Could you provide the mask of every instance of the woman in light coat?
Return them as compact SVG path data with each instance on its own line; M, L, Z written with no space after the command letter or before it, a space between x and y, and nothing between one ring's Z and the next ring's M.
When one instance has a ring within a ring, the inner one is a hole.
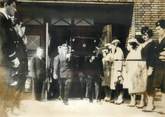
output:
M144 92L146 91L147 75L147 70L146 61L142 60L141 51L144 45L140 45L136 39L131 39L128 41L128 45L127 47L129 51L129 52L126 59L126 78L128 78L124 81L127 81L126 85L128 86L128 90L131 97L131 101L129 105L130 107L134 107L136 104L136 95L139 94L141 95L141 99L140 104L144 104Z
M117 83L119 83L119 85L122 85L122 70L124 55L122 50L119 46L120 41L118 39L114 39L111 43L112 43L111 49L112 51L110 59L111 63L112 61L111 72L111 81L110 88L111 90L115 90L115 92L117 95L117 99L115 101L116 104L121 104L123 101L123 95L122 86L119 90L117 87Z

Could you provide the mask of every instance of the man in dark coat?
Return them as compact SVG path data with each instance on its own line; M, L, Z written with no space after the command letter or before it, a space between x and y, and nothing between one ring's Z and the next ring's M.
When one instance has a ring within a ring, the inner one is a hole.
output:
M90 102L93 102L93 99L96 99L98 101L100 100L100 96L101 80L101 76L103 75L102 66L103 68L102 64L102 60L101 62L102 58L101 55L95 55L95 54L91 56L87 59L85 67L85 73L87 77L86 79L87 81L87 86L86 97L88 97Z
M0 74L1 78L0 83L0 92L4 92L2 93L0 93L1 100L0 101L1 109L0 107L1 116L6 117L6 113L9 108L13 109L14 106L19 106L16 104L19 104L20 100L17 98L16 91L8 85L12 84L11 83L11 77L9 76L10 70L10 69L14 68L18 68L19 64L19 60L16 56L15 46L13 41L13 37L14 29L12 25L10 17L14 17L16 10L16 1L14 0L3 0L3 8L0 8ZM11 95L10 96L10 97L7 96Z
M17 69L16 79L17 81L17 85L16 87L17 91L22 92L23 92L25 87L26 77L28 73L28 62L27 49L25 43L26 45L27 39L25 33L25 26L23 26L21 22L18 22L15 26L15 30L17 33L16 38L14 38L14 43L16 47L16 55L18 58L20 62L20 64L18 68Z
M71 83L73 75L72 63L72 59L70 51L70 47L66 44L62 44L62 46L59 46L58 49L59 54L54 58L54 68L53 75L54 79L57 79L58 77L59 83L60 93L60 97L62 98L65 105L68 105L68 101L69 93L71 85Z
M19 59L18 58L17 56L16 58L16 47L14 43L14 37L16 36L12 36L16 34L16 33L13 26L12 27L11 17L14 17L16 10L16 5L15 0L4 0L4 8L0 9L0 53L1 55L0 60L0 64L5 66L9 71L14 68L18 68L18 67L20 63ZM11 82L11 78L7 79L8 84L12 83Z
M12 24L12 20L14 17L16 10L16 5L15 0L4 0L4 8L1 8L0 11L0 40L1 44L0 46L2 54L1 59L2 64L3 64L9 73L9 77L6 80L8 84L9 85L10 85L14 82L12 76L14 76L15 73L16 75L16 70L19 66L20 62L16 54L17 54L16 50L16 46L14 42L14 40L18 37L15 35L17 35Z
M43 95L45 94L41 94L45 91L43 91L44 89L44 82L46 78L46 69L44 55L43 49L39 48L37 48L36 54L32 60L32 69L34 81L34 91L35 97L37 100L41 100L44 99Z

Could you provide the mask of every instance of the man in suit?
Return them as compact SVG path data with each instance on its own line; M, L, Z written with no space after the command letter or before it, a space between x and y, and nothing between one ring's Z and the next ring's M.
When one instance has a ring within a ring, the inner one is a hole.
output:
M57 79L58 77L59 83L60 92L60 96L63 100L63 103L66 105L68 105L68 101L69 93L71 85L71 83L73 75L72 63L72 59L71 55L70 48L67 44L62 44L62 46L59 46L58 49L58 53L59 53L54 59L54 68L53 75L54 79Z
M22 25L22 22L15 22L14 27L16 33L15 36L14 40L16 55L18 58L20 62L20 64L16 70L15 69L16 73L14 76L13 76L15 80L12 84L13 86L14 84L16 86L16 90L21 93L24 91L25 84L27 73L28 75L28 61L27 50L26 46L27 40L25 33L25 26Z
M15 32L11 22L11 17L14 17L16 10L16 0L3 0L2 2L3 8L0 8L0 74L1 78L0 83L0 92L4 92L2 93L0 93L0 97L2 97L0 101L1 105L0 109L1 115L1 116L5 117L7 112L6 109L8 108L12 108L12 110L14 106L18 106L20 101L21 100L17 100L17 98L16 91L12 88L10 86L11 82L10 71L11 69L18 68L19 64L20 64L19 60L16 56L15 45L13 41L13 34L15 34ZM6 97L4 96L9 96L10 94L10 97Z
M12 67L16 68L18 67L20 63L18 57L17 59L16 54L14 40L13 35L17 32L15 32L11 22L11 17L14 17L16 10L16 1L14 0L4 0L3 3L4 7L0 9L0 56L1 54L0 60L0 64L2 64L6 65L7 68Z
M34 57L32 61L32 67L34 82L34 91L35 97L37 100L41 100L45 98L43 96L44 88L43 90L44 86L44 82L46 78L46 69L44 56L44 52L42 48L38 47L36 51L36 55Z
M103 75L102 66L103 68L102 63L102 58L101 54L99 55L95 55L95 53L92 54L94 55L92 55L87 59L86 64L85 71L87 78L86 77L87 83L87 90L86 94L89 99L90 102L93 102L93 99L96 99L98 101L100 100L100 96L101 82L101 76Z

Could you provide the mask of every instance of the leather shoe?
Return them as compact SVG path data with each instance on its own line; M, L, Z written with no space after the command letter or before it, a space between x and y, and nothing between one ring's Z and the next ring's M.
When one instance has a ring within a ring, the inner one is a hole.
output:
M155 106L150 106L152 107L147 107L141 111L145 112L153 112L155 108Z

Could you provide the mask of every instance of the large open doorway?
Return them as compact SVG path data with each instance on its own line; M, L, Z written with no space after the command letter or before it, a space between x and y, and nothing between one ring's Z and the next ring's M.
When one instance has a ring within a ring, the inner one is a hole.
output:
M72 83L71 93L70 96L73 97L80 97L81 93L80 91L81 89L79 80L78 75L78 73L84 71L84 65L87 63L86 58L91 55L94 50L95 50L96 46L99 46L101 39L103 28L105 27L105 23L104 25L98 24L90 26L50 26L49 31L51 39L49 49L49 57L50 57L52 62L50 63L53 63L54 57L58 54L57 49L58 46L64 43L68 43L71 47L74 52L73 51L74 61L73 65L74 73L74 77ZM125 53L125 44L128 33L129 28L130 27L117 24L109 24L112 28L112 32L109 32L113 35L111 36L116 36L121 42L120 46L123 50Z
M74 63L75 70L75 74L82 69L84 63L84 57L90 55L91 53L99 43L102 33L103 27L106 25L110 25L111 29L110 30L110 37L116 36L121 42L121 48L125 51L125 45L131 23L133 11L133 2L124 2L120 3L116 2L106 2L108 3L101 2L97 3L93 2L88 4L84 2L79 3L73 2L62 2L62 3L54 1L50 2L49 1L45 2L37 2L33 1L31 2L19 2L17 6L19 11L21 11L20 15L24 20L29 19L37 19L37 25L42 25L43 27L37 29L46 31L45 24L48 23L49 25L49 32L51 41L50 42L49 50L48 54L50 58L50 63L57 54L57 47L63 43L66 42L71 45L72 49L74 50L75 58L75 65ZM76 79L76 74L75 77L75 84L72 89L73 94L70 94L74 97L79 97L79 88L75 85L79 85ZM46 33L42 39L43 39L42 44L46 52L45 45L48 45L43 43L48 41L46 41ZM30 26L28 30L32 32L31 28L34 27ZM54 92L58 91L58 88L56 91L54 88ZM32 40L36 40L33 37ZM34 25L33 23L29 25ZM57 85L53 87L56 88ZM111 41L113 40L109 40L109 42Z
M51 38L49 50L49 55L51 59L52 62L53 60L53 59L57 54L57 47L62 44L64 43L68 43L71 47L73 52L72 54L74 61L73 66L74 72L74 76L72 84L71 93L72 91L71 96L74 97L79 97L80 95L80 86L78 77L78 73L81 71L83 71L83 65L86 63L85 58L91 55L93 50L95 49L95 45L96 46L99 44L101 35L102 33L102 26L52 26L50 29L50 36Z

